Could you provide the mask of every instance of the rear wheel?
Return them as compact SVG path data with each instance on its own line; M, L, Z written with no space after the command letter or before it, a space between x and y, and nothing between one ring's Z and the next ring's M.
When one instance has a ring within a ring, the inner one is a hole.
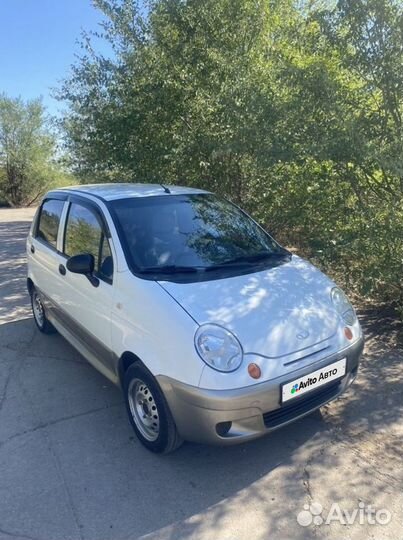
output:
M170 453L180 446L183 442L179 435L174 421L164 396L158 384L155 379L148 370L139 363L135 363L130 366L124 376L124 391L126 406L131 424L137 436L143 445L148 449L156 453Z
M31 298L31 303L33 315L34 320L38 328L42 333L49 334L55 333L56 331L53 325L48 321L43 304L37 291L33 285L30 292Z

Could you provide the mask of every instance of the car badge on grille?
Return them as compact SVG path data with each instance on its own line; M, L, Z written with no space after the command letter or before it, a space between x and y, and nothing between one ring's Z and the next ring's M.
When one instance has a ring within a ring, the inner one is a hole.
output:
M301 340L305 339L309 336L309 332L307 331L303 331L297 334L297 339Z

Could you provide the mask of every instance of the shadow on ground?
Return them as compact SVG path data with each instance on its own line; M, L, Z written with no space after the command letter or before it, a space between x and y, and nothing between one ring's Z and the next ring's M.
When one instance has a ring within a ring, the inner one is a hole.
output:
M68 506L68 498L73 499L76 527L87 538L116 538L131 534L134 538L195 514L251 486L255 482L291 459L292 453L324 428L317 418L307 419L270 437L248 445L225 449L187 444L171 456L156 456L143 449L134 436L127 419L120 392L89 365L59 336L43 336L35 330L32 319L0 326L2 372L9 375L3 382L3 400L0 416L0 468L3 472L0 489L3 502L0 511L0 529L37 538L54 538L58 531L57 516L64 520L64 515L52 505L48 506L49 499ZM42 499L41 515L44 521L33 528L32 513ZM19 516L18 527L9 511L11 506ZM66 487L52 496L48 491L57 487ZM53 476L62 478L61 484L51 480ZM54 520L56 529L52 531L49 521ZM259 494L250 492L251 500Z
M173 455L155 456L144 450L133 435L126 416L120 392L97 372L59 336L42 336L35 328L32 320L0 325L0 388L2 393L0 416L0 498L0 532L37 539L62 538L85 538L98 539L137 538L150 532L151 537L168 539L213 537L226 538L225 531L247 512L258 526L252 538L267 538L280 530L289 531L296 537L310 538L311 530L301 530L294 517L308 499L315 498L313 483L321 485L333 475L335 479L326 491L329 500L337 500L354 491L348 471L336 472L344 465L345 450L352 447L357 433L375 434L392 428L402 415L401 375L401 358L392 356L366 359L358 382L346 397L327 407L323 415L316 413L255 442L230 448L207 447L188 443ZM355 473L354 484L371 502L379 498L379 487L374 478L370 457L365 459L357 452L360 474ZM242 520L239 539L245 538L248 520ZM401 454L396 442L388 451L392 456ZM385 488L382 496L391 496Z
M372 352L381 353L388 349L397 348L403 349L403 321L395 306L385 304L380 306L372 305L367 305L360 308L359 313L368 346Z

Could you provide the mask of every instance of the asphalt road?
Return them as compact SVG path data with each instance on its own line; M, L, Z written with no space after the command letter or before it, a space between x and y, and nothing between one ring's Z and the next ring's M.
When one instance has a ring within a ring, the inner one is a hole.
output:
M389 539L403 539L403 472L402 465L403 431L403 352L385 349L371 335L357 383L342 398L314 414L254 443L226 449L188 444L172 455L163 457L150 454L135 440L127 419L120 393L59 336L43 336L33 327L25 285L25 238L33 210L0 210L0 539L73 540L89 539L98 540L142 539L155 540L266 540L270 538ZM358 513L351 524L345 523L349 516L355 509ZM303 507L314 503L315 516ZM368 505L381 513L375 518ZM306 525L314 516L318 524Z

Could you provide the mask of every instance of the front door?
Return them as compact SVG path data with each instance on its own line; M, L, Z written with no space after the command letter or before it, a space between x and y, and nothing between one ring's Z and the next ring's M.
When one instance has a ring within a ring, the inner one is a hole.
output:
M60 277L63 288L61 307L62 324L66 327L78 346L85 349L84 353L90 362L112 380L116 381L115 363L111 349L111 313L114 292L113 283L114 271L113 256L110 240L106 232L100 209L94 205L78 199L70 202L65 223L62 246L62 255L64 259L64 269ZM98 279L99 283L96 287L86 276L69 272L66 266L67 259L72 256L83 253L88 253L94 256L95 262L95 269L94 274Z

